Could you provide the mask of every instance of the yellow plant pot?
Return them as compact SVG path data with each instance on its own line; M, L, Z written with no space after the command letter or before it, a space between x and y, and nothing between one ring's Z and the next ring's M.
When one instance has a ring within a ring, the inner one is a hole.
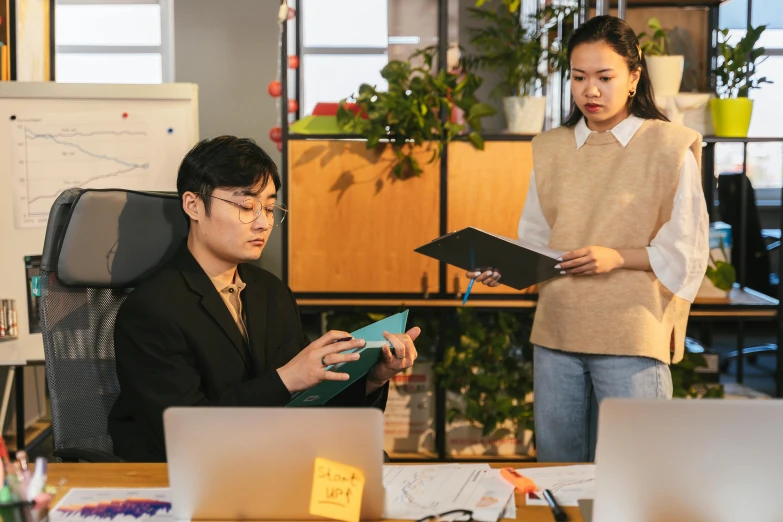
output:
M737 98L733 99L711 99L710 103L715 135L721 137L747 137L749 127L752 113L753 101L747 98Z

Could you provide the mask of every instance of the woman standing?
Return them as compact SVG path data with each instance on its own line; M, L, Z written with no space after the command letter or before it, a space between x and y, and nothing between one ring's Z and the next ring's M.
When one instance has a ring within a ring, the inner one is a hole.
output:
M534 171L518 230L520 237L566 253L556 266L563 276L542 284L531 338L534 347L536 444L539 461L581 462L594 460L596 407L606 397L649 398L672 398L670 364L682 359L689 310L704 276L709 256L709 223L700 177L701 136L695 131L669 122L656 107L651 83L639 43L629 24L615 17L598 16L576 29L568 44L573 108L564 126L537 136L533 141ZM466 274L490 286L499 285L500 274L491 270Z

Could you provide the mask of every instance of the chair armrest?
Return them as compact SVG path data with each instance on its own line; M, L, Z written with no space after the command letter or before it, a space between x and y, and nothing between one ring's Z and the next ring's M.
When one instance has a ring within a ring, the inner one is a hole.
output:
M60 462L81 462L104 463L115 463L124 462L122 459L110 453L99 450L74 448L65 448L53 451L53 456Z

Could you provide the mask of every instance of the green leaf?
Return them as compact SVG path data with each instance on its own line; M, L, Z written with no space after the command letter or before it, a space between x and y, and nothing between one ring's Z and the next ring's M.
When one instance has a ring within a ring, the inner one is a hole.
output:
M477 103L471 107L468 116L467 114L467 119L477 119L493 115L496 113L496 110L491 106L485 103Z
M718 32L718 63L714 73L716 81L716 93L722 98L747 97L750 90L759 88L767 82L755 77L758 73L757 66L765 60L763 47L756 46L766 26L762 25L755 28L749 26L744 36L734 45L730 43L728 38L729 30L724 28Z
M475 148L479 150L484 150L484 141L481 135L474 131L468 134L468 138Z
M736 281L736 271L733 265L730 264L721 260L715 261L715 267L707 266L706 277L718 288L725 291L731 290L731 289Z
M487 424L483 425L482 434L483 437L487 437L491 435L495 431L497 426L497 421L493 418L489 418Z

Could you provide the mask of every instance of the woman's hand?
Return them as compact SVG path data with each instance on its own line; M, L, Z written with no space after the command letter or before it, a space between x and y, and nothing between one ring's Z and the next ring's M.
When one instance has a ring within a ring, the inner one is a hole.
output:
M489 268L484 271L478 271L466 272L466 277L470 279L475 279L476 282L480 282L486 285L491 287L495 287L500 285L499 281L501 277L500 272L491 268Z
M554 267L560 269L562 274L573 275L595 275L608 273L623 266L624 262L623 257L618 250L599 246L589 246L562 255L562 261Z

